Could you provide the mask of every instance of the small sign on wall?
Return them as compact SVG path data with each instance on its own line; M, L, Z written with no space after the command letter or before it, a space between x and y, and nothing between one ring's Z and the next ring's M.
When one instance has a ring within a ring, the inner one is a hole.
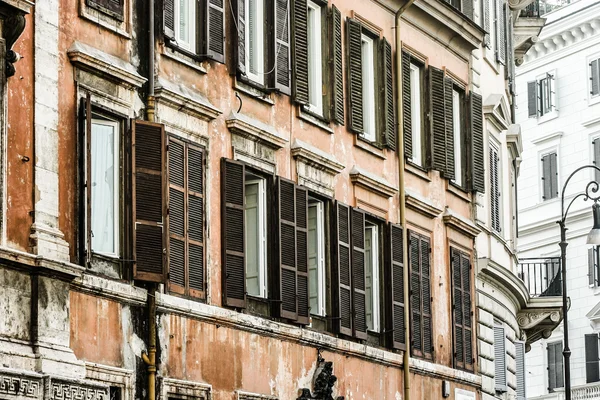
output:
M455 390L455 400L475 400L476 396L475 392L473 392L457 388Z

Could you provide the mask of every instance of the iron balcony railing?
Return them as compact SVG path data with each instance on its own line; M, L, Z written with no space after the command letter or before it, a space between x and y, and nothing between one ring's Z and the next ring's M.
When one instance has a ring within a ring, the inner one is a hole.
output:
M560 258L556 257L549 258L524 258L519 260L518 271L518 276L524 283L532 297L562 296L561 265Z
M520 17L529 18L539 18L540 16L540 5L539 0L535 0L527 6L523 9L522 9L520 13Z

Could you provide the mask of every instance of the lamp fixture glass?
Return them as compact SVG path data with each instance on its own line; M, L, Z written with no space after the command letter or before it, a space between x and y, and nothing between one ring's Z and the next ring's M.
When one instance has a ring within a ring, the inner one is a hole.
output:
M598 203L594 203L593 207L593 227L589 233L587 237L587 244L600 245L600 206Z

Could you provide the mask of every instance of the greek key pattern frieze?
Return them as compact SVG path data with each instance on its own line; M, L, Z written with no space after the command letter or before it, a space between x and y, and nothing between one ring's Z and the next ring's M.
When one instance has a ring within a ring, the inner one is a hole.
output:
M13 376L0 374L0 395L13 396L32 398L39 398L42 386L39 380L32 379L25 377Z
M53 380L51 384L50 393L50 399L57 400L109 400L108 388L85 386L68 382L56 381Z

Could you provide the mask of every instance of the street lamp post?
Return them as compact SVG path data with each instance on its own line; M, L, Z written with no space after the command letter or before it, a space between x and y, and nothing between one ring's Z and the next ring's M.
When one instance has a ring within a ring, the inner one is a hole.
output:
M600 245L600 204L597 203L600 199L600 187L599 183L593 180L587 184L585 190L572 198L565 211L565 190L571 178L578 172L584 169L592 169L600 172L600 168L593 165L587 165L578 168L569 175L563 187L561 195L561 218L558 222L561 233L561 240L559 244L561 251L561 272L562 286L563 320L564 345L563 354L564 359L565 397L566 400L571 400L570 361L571 352L569 347L568 318L568 302L566 276L566 249L568 244L566 240L566 233L567 229L565 225L567 216L571 206L575 200L581 197L586 201L589 199L593 201L593 207L592 205L594 225L587 238L587 244Z

